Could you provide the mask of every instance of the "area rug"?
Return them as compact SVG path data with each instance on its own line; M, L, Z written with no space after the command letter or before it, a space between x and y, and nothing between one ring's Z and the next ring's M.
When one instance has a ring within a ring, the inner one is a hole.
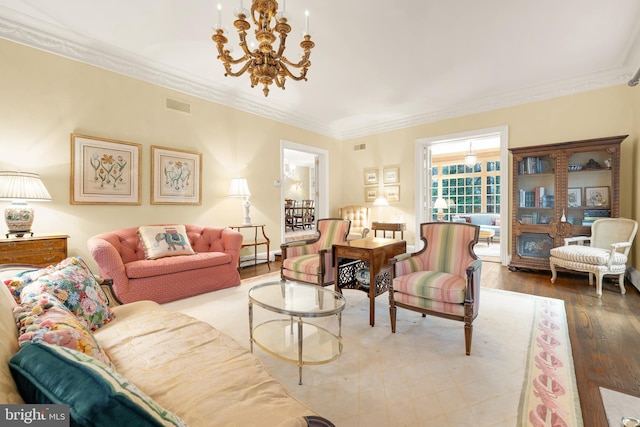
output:
M303 385L298 385L298 369L294 364L280 360L257 349L253 352L292 395L339 426L450 426L471 425L475 427L504 426L583 426L563 302L559 300L484 288L481 292L480 313L474 324L471 356L465 356L463 324L459 322L427 316L399 309L395 335L390 330L387 294L376 298L376 327L369 326L369 303L367 293L355 290L344 290L347 306L342 316L343 355L329 364L303 366ZM210 324L231 336L243 346L249 349L248 290L256 284L279 279L278 272L244 281L240 286L165 304L166 308L186 313ZM333 317L309 320L337 333L337 319ZM275 315L254 307L254 325Z
M605 388L599 387L608 421L610 427L616 427L621 426L621 421L623 417L631 417L640 419L640 398L630 395Z

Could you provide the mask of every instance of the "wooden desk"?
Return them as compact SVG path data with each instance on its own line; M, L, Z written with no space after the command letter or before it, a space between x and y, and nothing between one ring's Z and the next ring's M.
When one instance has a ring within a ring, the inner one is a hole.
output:
M257 265L258 256L257 253L257 247L261 245L265 245L267 250L266 255L266 262L270 271L270 240L266 235L264 230L265 224L259 225L233 226L229 226L229 228L234 229L243 234L243 240L241 249L247 247L254 247L254 256L250 260L254 260L254 265ZM243 233L243 229L252 229L252 233ZM261 229L261 236L258 235L258 229ZM240 258L238 262L238 268L241 264Z
M386 237L386 232L388 231L392 232L392 238L395 239L396 232L400 232L400 238L404 240L404 232L406 229L406 223L382 222L372 222L371 228L374 232L374 237L377 237L377 232L378 230L382 231L382 237Z
M333 256L335 284L335 291L341 293L343 289L356 289L368 292L370 304L370 325L375 326L375 297L388 290L391 279L391 274L388 264L389 259L406 252L406 242L402 240L372 237L361 239L353 240L333 245ZM356 279L356 271L368 266L370 282L368 287L360 284Z

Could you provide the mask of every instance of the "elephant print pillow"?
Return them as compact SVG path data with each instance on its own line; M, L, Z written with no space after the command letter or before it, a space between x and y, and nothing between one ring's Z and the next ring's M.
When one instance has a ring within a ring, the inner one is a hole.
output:
M188 255L192 255L195 253L190 244L184 225L162 225L160 226L142 226L138 228L138 234L144 250L146 259L156 259L169 256Z

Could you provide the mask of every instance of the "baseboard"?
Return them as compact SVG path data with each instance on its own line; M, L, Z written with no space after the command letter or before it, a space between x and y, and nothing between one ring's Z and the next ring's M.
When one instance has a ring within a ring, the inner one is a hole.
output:
M628 266L626 272L626 279L635 287L640 291L640 271L636 270L633 266Z

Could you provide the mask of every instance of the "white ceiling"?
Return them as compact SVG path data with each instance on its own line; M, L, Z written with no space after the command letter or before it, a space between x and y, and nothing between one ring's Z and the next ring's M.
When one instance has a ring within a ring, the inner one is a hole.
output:
M213 24L217 23L217 0L0 0L0 37L25 44L340 139L351 138L477 112L626 83L640 65L640 0L539 0L531 1L497 0L321 0L290 0L286 2L292 28L286 53L291 59L298 56L305 9L310 10L310 29L315 43L307 83L288 80L284 92L273 85L267 99L259 86L251 90L248 77L226 77L211 36ZM240 0L221 0L223 24L232 29L232 10L238 7ZM237 34L231 30L229 46L237 44Z

